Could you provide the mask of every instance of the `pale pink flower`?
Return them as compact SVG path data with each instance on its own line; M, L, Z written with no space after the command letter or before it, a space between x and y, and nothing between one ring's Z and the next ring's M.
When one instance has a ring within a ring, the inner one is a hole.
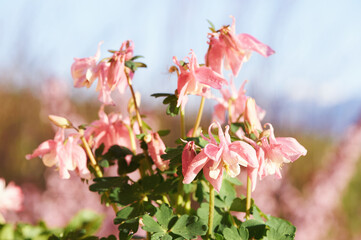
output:
M290 137L275 137L273 128L271 124L267 124L270 129L270 136L267 138L266 136L261 138L261 145L259 151L264 151L264 159L260 159L259 174L261 179L266 176L275 174L278 178L282 177L280 170L284 163L294 162L296 160L301 156L305 156L307 154L307 150L295 139Z
M245 121L248 125L247 129L248 133L253 133L258 137L259 134L258 131L262 131L263 129L257 112L256 103L254 99L252 98L248 98L246 102L244 114L244 119Z
M181 106L183 110L188 100L188 94L200 95L201 96L210 97L210 87L217 89L220 89L223 84L227 84L227 82L222 76L215 72L211 68L204 66L199 66L195 55L193 51L190 52L191 57L187 57L189 63L183 65L179 63L176 57L173 58L174 63L179 67L180 71L178 78L177 93L178 91L178 98L177 107Z
M99 119L90 124L90 126L86 129L85 134L86 138L90 141L94 149L96 149L102 144L104 144L104 154L108 151L111 146L115 145L124 146L130 149L132 149L130 134L134 134L133 132L129 132L127 125L130 125L128 119L123 119L120 114L112 113L108 115L104 112L104 106L101 106L98 115L99 115Z
M169 164L169 160L165 161L161 158L161 155L165 154L165 151L166 147L164 143L157 132L154 132L149 135L150 139L148 139L147 144L149 153L153 161L157 168L163 171L167 169Z
M82 87L86 86L85 87L89 88L97 77L97 61L99 60L100 56L100 47L103 42L98 43L98 49L95 55L96 56L84 58L74 58L74 62L71 67L71 73L74 80L74 86L78 88Z
M32 154L25 155L27 160L37 157L41 157L45 166L50 167L56 165L59 169L59 173L61 178L65 179L69 179L70 175L68 171L75 171L83 178L90 179L90 173L87 167L87 158L85 152L83 148L79 146L78 141L79 136L74 134L65 139L64 133L64 129L60 128L56 133L54 140L48 140L42 143L36 148Z
M0 212L5 213L3 212L10 211L18 211L22 210L23 202L24 199L22 189L18 186L14 184L16 183L10 182L6 187L5 179L1 178L0 179Z
M245 112L246 102L249 97L246 96L244 88L247 80L244 81L238 91L237 90L234 83L232 78L229 85L229 88L223 88L220 90L222 94L222 98L215 98L218 103L214 108L213 118L218 121L225 122L225 115L228 110L229 121L230 123L235 122L242 122L244 113ZM256 105L257 116L261 121L265 115L265 110Z
M222 183L223 169L224 168L228 174L232 177L238 176L241 170L240 166L258 168L258 163L256 153L253 147L242 141L237 141L231 142L229 131L229 126L226 126L225 134L223 133L220 124L217 122L210 125L208 132L209 132L210 139L204 138L209 142L202 151L191 160L187 157L182 160L185 169L184 179L183 183L187 184L192 182L202 168L206 178L213 186L219 192ZM219 143L218 144L211 132L212 127L217 124L218 130ZM186 151L190 146L186 145Z
M119 51L115 51L109 61L105 62L105 61L98 63L98 75L99 79L97 87L97 91L100 91L98 98L102 103L107 104L114 104L110 94L116 89L122 94L125 90L128 85L127 78L127 74L130 79L133 77L133 72L129 69L125 67L125 62L129 60L133 57L133 51L134 49L133 42L128 40L128 41L122 43Z
M224 64L225 69L231 69L234 76L237 76L243 62L248 61L252 52L255 51L265 57L272 55L275 52L270 47L262 43L252 36L247 34L242 34L236 35L235 30L235 18L233 17L233 21L231 26L225 26L223 27L215 33L209 34L210 38L208 44L210 45L209 50L205 58L208 65L215 71L222 74L222 67L223 59L225 59Z

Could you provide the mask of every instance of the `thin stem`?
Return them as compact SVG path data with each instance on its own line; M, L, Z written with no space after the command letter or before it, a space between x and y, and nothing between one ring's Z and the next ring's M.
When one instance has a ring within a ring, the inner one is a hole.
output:
M228 212L229 215L233 226L237 227L238 229L238 226L235 221L234 218L230 212Z
M208 230L206 235L206 239L211 239L211 238L213 231L213 227L214 209L214 198L215 200L214 191L214 187L209 182L209 208L208 225Z
M204 105L205 101L205 97L203 95L202 97L198 113L196 121L194 126L193 129L192 137L196 137L197 130L200 124L203 112Z
M96 177L100 178L103 177L103 174L90 148L90 147L83 134L84 134L84 130L83 129L79 129L78 131L80 134L80 138L84 146L86 152L90 160L90 162L95 171L95 173ZM113 202L111 205L115 213L116 213L119 211L117 207ZM109 200L109 194L107 191L105 194Z
M251 180L249 175L247 173L247 188L246 205L246 219L247 221L250 217L251 200Z
M128 84L129 87L131 92L134 104L136 114L136 118L139 126L139 129L140 133L145 133L144 129L143 128L142 120L140 114L140 113L137 102L134 90L132 86L132 84L129 76L127 72L125 71L124 71L126 75Z
M180 177L179 179L177 192L177 196L176 209L177 213L183 213L182 211L183 209L183 205L182 207L183 201L183 193L184 193L183 189L183 185L182 181L183 177Z
M136 118L139 126L139 129L140 133L146 133L146 129L144 129L143 124L138 106L138 105L133 87L132 88L132 83L128 73L125 71L124 70L127 80L127 82L131 92L134 104L136 114ZM145 156L145 162L144 164L146 168L148 168L149 173L152 175L153 173L152 167L149 163L148 151L143 149L143 152Z
M81 136L80 138L84 146L86 152L90 160L90 162L95 171L96 175L96 177L100 177L99 178L103 177L103 173L102 173L100 168L96 161L94 156L90 148L88 143L83 135L84 130L80 129L79 132Z
M181 137L182 139L186 138L185 122L185 112L186 111L182 110L180 112L180 123Z

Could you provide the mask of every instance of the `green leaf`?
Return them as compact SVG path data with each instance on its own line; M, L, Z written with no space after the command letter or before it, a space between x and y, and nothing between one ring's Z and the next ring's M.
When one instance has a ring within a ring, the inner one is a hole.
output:
M99 161L98 164L100 166L104 168L106 168L110 166L109 161L105 159L103 159Z
M207 203L202 203L200 207L197 210L197 214L203 222L209 223L208 222L209 208L209 204ZM220 225L221 222L223 217L222 217L221 213L220 213L218 208L215 208L214 212L213 225L213 232L217 226Z
M105 145L104 144L103 142L95 151L95 157L100 157L102 154L104 150Z
M249 237L253 237L257 239L261 239L266 233L266 227L265 222L252 219L251 219L242 223L241 226L247 228L247 229L249 233Z
M134 56L129 60L133 61L140 58L144 58L144 56L138 55Z
M230 240L248 240L248 230L243 227L241 227L238 229L234 226L230 227L232 228L226 228L223 230L223 234L225 238L225 239Z
M162 204L157 210L157 211L155 215L157 219L160 224L164 229L168 229L168 225L173 216L173 213L172 208L168 207L168 205L164 204Z
M246 212L246 198L241 198L243 199L237 198L235 198L232 203L230 209L230 211L242 212ZM251 204L253 204L253 198L251 201Z
M169 134L170 132L170 130L159 130L158 132L159 136L165 136Z
M129 177L125 176L121 177L109 177L97 178L93 179L94 182L95 183L89 186L90 191L97 192L104 192L109 190L110 189L120 187L124 187L124 185L127 185L128 180L129 182Z
M154 93L156 94L152 94L151 96L156 98L161 97L166 97L174 94L164 93Z
M268 222L267 220L266 225L270 227L270 229L267 233L268 240L289 240L294 239L296 230L296 227L294 226L289 222L285 220L278 218L270 216Z
M194 216L182 215L177 221L174 225L171 230L172 233L179 235L185 238L186 239L192 239L205 234L207 230L207 225L196 216Z
M167 229L162 228L153 218L146 214L147 215L143 215L143 221L144 227L143 225L142 229L149 232L157 232L166 233L166 231Z

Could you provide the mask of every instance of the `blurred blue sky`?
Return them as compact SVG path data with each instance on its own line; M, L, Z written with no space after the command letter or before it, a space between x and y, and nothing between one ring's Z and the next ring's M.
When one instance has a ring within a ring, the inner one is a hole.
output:
M135 54L145 56L144 62L148 65L148 69L139 71L136 75L134 84L139 91L148 93L161 92L173 92L177 82L166 71L172 63L172 57L177 56L180 60L187 55L190 49L194 50L199 59L203 59L207 48L208 18L218 27L231 23L230 15L236 16L236 33L249 33L273 48L277 53L266 59L254 53L249 62L244 65L237 79L237 86L245 79L249 80L248 89L250 94L268 98L284 96L290 101L306 102L323 106L330 106L353 99L360 100L361 80L361 1L354 0L344 1L331 0L327 1L319 1L305 0L301 1L287 0L272 1L268 0L258 1L243 0L237 1L111 1L70 0L58 1L12 1L0 0L0 69L20 69L27 74L35 74L39 71L55 76L71 83L70 68L74 57L85 57L94 55L99 41L104 40L102 48L102 57L107 56L106 49L117 49L126 39L132 39L135 44ZM37 84L44 80L42 75L32 77ZM21 76L17 83L23 85Z

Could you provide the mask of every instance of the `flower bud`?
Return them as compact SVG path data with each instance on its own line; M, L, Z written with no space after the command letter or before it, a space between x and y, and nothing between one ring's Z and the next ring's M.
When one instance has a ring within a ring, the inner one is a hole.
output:
M72 128L73 126L73 124L67 119L66 118L54 115L49 115L48 117L50 121L56 125L57 126L63 128Z
M262 127L259 119L257 115L256 104L255 100L252 98L248 98L246 102L245 110L244 115L244 120L249 124L246 124L246 130L248 134L254 133L257 137L258 135L258 130L262 131Z

